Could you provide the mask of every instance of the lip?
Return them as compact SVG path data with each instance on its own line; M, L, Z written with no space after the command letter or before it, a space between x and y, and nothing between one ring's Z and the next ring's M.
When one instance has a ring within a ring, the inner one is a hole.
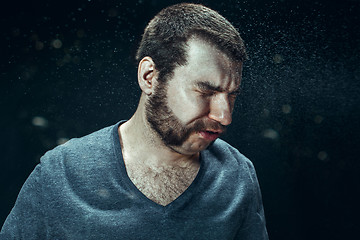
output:
M220 136L221 132L217 131L205 130L207 131L200 131L199 134L201 137L209 141L213 141L217 139Z

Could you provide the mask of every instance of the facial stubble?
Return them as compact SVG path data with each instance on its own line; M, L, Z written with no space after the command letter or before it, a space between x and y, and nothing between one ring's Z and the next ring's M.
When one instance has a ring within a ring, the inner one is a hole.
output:
M170 147L174 147L181 146L189 137L193 133L202 131L206 131L208 129L221 129L222 131L226 130L224 126L219 126L219 124L214 122L206 122L202 119L198 119L189 124L188 126L184 125L168 106L167 90L168 86L168 82L166 82L156 86L152 95L150 95L148 100L145 105L146 109L146 118L148 122L152 128L158 135L166 146Z

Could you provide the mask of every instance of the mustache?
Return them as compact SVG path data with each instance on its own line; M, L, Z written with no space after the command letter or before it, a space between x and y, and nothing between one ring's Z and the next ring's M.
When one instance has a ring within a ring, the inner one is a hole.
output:
M194 122L194 126L191 127L192 131L196 132L209 130L221 132L225 132L227 128L227 127L217 122L210 120L206 120L202 119Z

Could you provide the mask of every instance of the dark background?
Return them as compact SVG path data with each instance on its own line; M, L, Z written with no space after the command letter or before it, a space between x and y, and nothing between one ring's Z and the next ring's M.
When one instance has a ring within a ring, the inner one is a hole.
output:
M232 22L239 30L246 43L250 59L244 66L242 93L237 101L233 124L224 138L254 162L261 185L269 235L271 239L353 239L359 236L359 198L360 186L358 152L359 146L360 94L360 2L356 0L327 1L291 0L212 1L198 1L218 11ZM0 106L0 155L1 162L0 197L0 225L4 221L15 201L20 188L44 152L73 137L79 137L129 117L135 111L140 93L136 81L136 65L133 58L143 30L149 20L162 8L178 1L143 0L135 1L104 1L96 0L44 1L11 1L1 5Z

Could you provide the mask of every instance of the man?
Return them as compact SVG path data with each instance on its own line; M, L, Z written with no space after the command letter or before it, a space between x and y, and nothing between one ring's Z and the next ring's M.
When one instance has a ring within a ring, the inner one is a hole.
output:
M22 188L15 205L2 228L1 239L257 239L267 239L263 209L259 187L254 168L250 161L228 144L218 138L230 123L235 99L240 86L242 63L246 57L245 48L239 34L229 22L213 10L200 5L190 4L180 4L166 8L153 18L146 28L136 56L138 63L138 82L142 92L137 110L130 120L121 122L79 139L74 139L45 154Z

